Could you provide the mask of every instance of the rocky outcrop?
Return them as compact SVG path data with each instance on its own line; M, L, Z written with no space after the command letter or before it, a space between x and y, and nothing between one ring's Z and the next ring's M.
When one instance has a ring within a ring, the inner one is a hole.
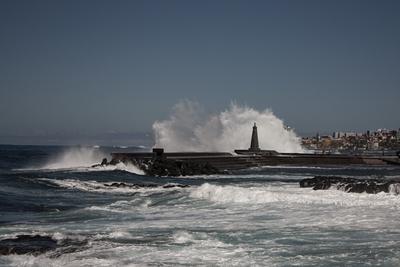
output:
M11 238L0 240L0 255L23 254L37 255L48 252L57 250L52 256L55 257L68 253L74 252L83 248L87 244L87 240L79 240L67 239L58 241L49 236L35 235L19 235L14 238Z
M106 184L108 183L103 184L108 187L125 188L139 189L142 188L155 188L159 187L166 188L183 188L190 187L189 185L177 184L167 184L163 185L151 184L132 184L120 182L113 182L113 183Z
M92 167L96 167L105 166L109 165L109 164L107 160L107 158L103 158L102 162L99 164L92 165Z
M19 254L30 254L37 255L57 248L57 241L48 236L33 235L20 235L15 238L6 239L0 240L0 255Z
M349 178L333 176L316 176L313 178L304 179L299 182L301 187L311 187L315 190L326 190L332 188L340 190L351 193L364 193L375 194L381 192L389 193L398 194L400 193L400 181L395 180L373 179L365 179Z
M156 176L176 176L199 175L206 175L215 174L219 173L218 169L217 169L208 163L201 163L185 161L179 161L168 159L162 159L158 159L152 160L145 162L141 165L141 169L145 171L147 175Z

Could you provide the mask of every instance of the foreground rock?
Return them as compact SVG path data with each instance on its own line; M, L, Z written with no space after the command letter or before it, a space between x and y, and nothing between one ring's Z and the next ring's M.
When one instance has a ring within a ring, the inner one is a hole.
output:
M57 248L57 241L48 236L33 235L20 235L15 238L6 239L0 240L0 255L19 254L30 254L37 255Z
M14 238L0 240L0 255L23 254L27 254L36 256L40 254L52 251L56 251L52 255L52 257L57 257L62 255L66 253L70 253L78 251L84 249L85 245L87 245L87 240L79 240L67 239L59 241L54 239L50 236L34 235L19 235Z
M311 187L315 190L326 190L331 188L351 193L364 193L375 194L381 192L389 193L398 194L400 193L400 181L396 180L372 179L362 179L350 178L331 176L316 176L313 178L304 179L300 181L300 187Z

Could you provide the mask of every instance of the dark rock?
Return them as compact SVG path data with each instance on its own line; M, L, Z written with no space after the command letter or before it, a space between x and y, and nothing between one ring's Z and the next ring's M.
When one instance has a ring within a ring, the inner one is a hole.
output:
M158 187L167 188L174 188L172 187L182 188L189 187L189 185L175 184L168 184L161 186L162 185L152 184L131 184L120 182L121 183L115 182L114 182L110 184L105 183L104 185L108 187L127 188L132 188L136 189L143 188L154 188Z
M206 162L179 161L179 160L168 159L163 157L155 157L157 158L138 161L134 160L124 161L123 164L132 164L136 166L140 169L144 171L147 175L154 176L176 176L199 175L203 175L218 174L221 172L216 168ZM113 158L110 162L107 162L107 159L103 159L102 163L91 166L94 167L112 165L116 165L122 161Z
M149 175L154 176L176 176L199 175L204 175L217 174L219 173L218 169L217 169L208 163L201 163L185 161L179 161L168 159L159 158L157 159L145 162L141 168Z
M361 193L366 192L368 193L366 189L367 189L367 183L363 182L359 182L357 183L353 183L347 184L346 188L346 192L355 193ZM371 191L372 189L368 190Z
M12 238L0 240L0 255L20 254L28 254L36 256L40 254L52 251L52 257L57 257L62 255L66 253L70 253L84 249L85 245L87 245L87 241L85 240L63 239L65 240L58 241L49 236L33 235L19 235L15 238Z
M162 188L176 188L174 187L183 188L190 187L189 185L175 184L167 184L162 186L164 187Z
M21 254L30 254L37 255L57 248L57 241L48 236L33 235L20 235L15 238L6 239L0 240L0 255Z
M111 165L116 165L122 161L113 158L108 164Z
M102 162L99 164L95 164L91 166L93 168L103 166L107 166L109 164L106 158L103 158Z
M375 194L381 192L392 192L396 194L400 193L396 189L400 181L377 179L362 179L350 178L331 176L315 176L314 178L310 178L304 179L299 182L300 187L311 187L315 190L325 190L331 188L335 188L339 190L351 193L364 193ZM391 191L391 187L393 188Z
M331 186L331 181L329 180L325 180L321 181L321 182L314 185L313 190L326 190L330 188Z

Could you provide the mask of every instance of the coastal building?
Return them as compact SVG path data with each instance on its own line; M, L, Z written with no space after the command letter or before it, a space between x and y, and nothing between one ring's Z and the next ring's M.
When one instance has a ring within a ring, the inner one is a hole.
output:
M344 135L344 133L342 132L334 132L333 134L333 138L338 139L343 137Z
M359 151L372 150L382 150L382 149L394 151L400 151L400 129L396 130L380 129L374 131L366 131L366 133L350 132L342 132L336 131L329 137L323 135L321 136L318 134L312 137L306 137L302 138L302 144L304 148L311 150L318 150L327 151L327 150L339 152L353 151L355 150Z
M346 137L354 137L358 135L354 132L347 132L343 135Z

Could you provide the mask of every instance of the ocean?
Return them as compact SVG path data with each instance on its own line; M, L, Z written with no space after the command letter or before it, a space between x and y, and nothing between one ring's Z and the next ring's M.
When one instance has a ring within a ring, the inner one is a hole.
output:
M395 166L375 167L346 166L322 167L288 167L280 166L257 168L235 172L230 175L195 176L187 177L151 177L144 175L134 166L90 167L114 150L129 151L133 148L33 146L4 146L0 147L0 239L12 238L22 234L50 236L61 244L72 240L67 247L58 248L39 255L16 255L0 256L0 266L214 266L400 266L400 196L388 193L370 194L347 193L336 190L315 191L310 188L299 188L299 180L317 175L330 175L366 178L400 178L400 168ZM114 182L122 182L133 186L117 187L108 186ZM142 187L134 184L153 186Z

